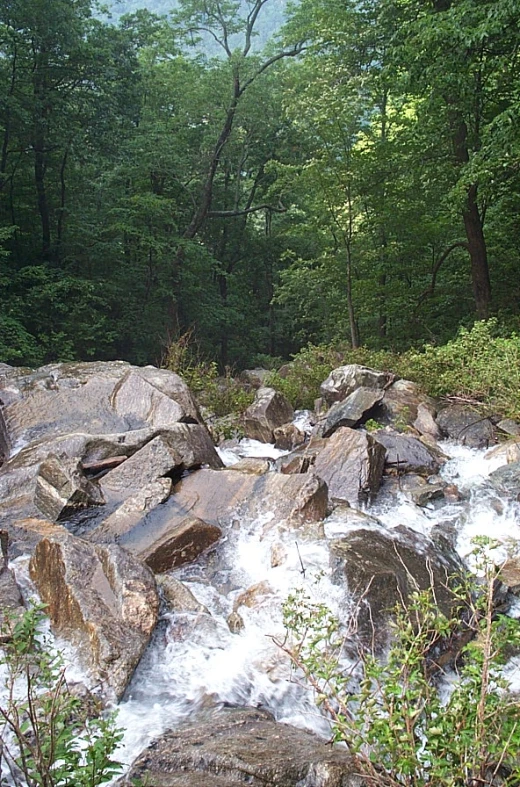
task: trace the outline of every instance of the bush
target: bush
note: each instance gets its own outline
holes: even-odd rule
[[[435,649],[461,630],[461,617],[457,614],[447,618],[437,606],[433,590],[413,592],[407,604],[396,606],[393,641],[386,660],[379,660],[370,652],[360,650],[361,677],[355,682],[340,667],[345,636],[338,622],[324,605],[311,603],[305,594],[295,594],[286,603],[284,611],[288,637],[280,646],[288,655],[315,692],[317,701],[331,721],[334,741],[346,744],[369,784],[411,787],[422,785],[463,787],[517,783],[520,776],[520,729],[518,700],[508,694],[509,685],[502,673],[505,654],[512,644],[520,645],[520,622],[495,613],[493,601],[496,573],[490,554],[493,545],[482,538],[474,553],[486,578],[482,585],[469,576],[454,589],[455,608],[465,610],[466,626],[474,628],[477,637],[461,650],[458,675],[447,700],[443,701],[432,677]]]
[[[0,780],[3,785],[2,771],[4,763],[9,775],[8,782],[16,787],[93,787],[108,780],[120,772],[121,766],[112,759],[112,755],[123,734],[116,727],[113,715],[90,718],[82,700],[72,694],[67,685],[64,666],[60,655],[53,652],[39,631],[44,619],[43,606],[34,606],[19,616],[8,618],[0,630],[0,642],[4,643],[0,658],[0,665],[5,671],[4,692],[0,693],[0,718],[4,722],[0,742]]]

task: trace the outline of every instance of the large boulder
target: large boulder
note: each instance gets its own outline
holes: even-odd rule
[[[389,430],[379,430],[374,435],[374,439],[384,447],[387,453],[385,463],[387,468],[406,473],[410,472],[422,475],[432,475],[437,473],[440,467],[447,459],[441,451],[426,445],[420,440],[412,436]]]
[[[356,507],[372,500],[378,491],[384,468],[386,449],[369,434],[341,426],[331,437],[321,443],[322,448],[317,452],[314,462],[313,471],[326,482],[331,498],[347,501]]]
[[[40,540],[30,561],[30,575],[47,609],[54,631],[78,646],[81,659],[93,678],[112,690],[117,698],[121,697],[147,645],[158,618],[159,603],[154,577],[150,570],[126,551],[115,545],[97,546],[71,535],[62,527],[49,528],[47,537]]]
[[[156,573],[161,573],[194,561],[198,556],[221,538],[222,532],[218,526],[204,522],[196,517],[188,516],[180,523],[170,529],[146,547],[139,550],[139,557]],[[121,539],[128,550],[133,548],[131,535],[128,539]]]
[[[342,582],[346,581],[350,592],[361,600],[358,619],[358,630],[363,640],[369,644],[373,641],[379,649],[387,645],[391,630],[389,624],[396,604],[405,603],[411,592],[417,588],[424,590],[433,586],[436,602],[444,613],[450,614],[455,605],[454,598],[448,588],[448,579],[462,572],[462,565],[457,555],[445,541],[438,545],[428,538],[404,526],[400,526],[390,531],[375,527],[361,527],[353,530],[331,544],[335,581]]]
[[[129,497],[94,529],[88,534],[91,540],[104,542],[117,541],[120,536],[137,527],[150,512],[157,506],[165,502],[171,494],[172,482],[170,478],[159,478],[142,487],[133,495]]]
[[[29,443],[71,433],[81,432],[93,435],[128,431],[149,426],[159,429],[181,421],[200,424],[201,420],[196,404],[187,387],[178,375],[151,367],[138,368],[119,361],[109,362],[52,364],[36,370],[15,370],[0,379],[0,395],[3,405],[0,421],[0,442],[7,457],[12,456]]]
[[[437,415],[436,422],[443,435],[470,447],[479,448],[488,447],[496,442],[496,432],[492,422],[488,418],[482,417],[481,413],[473,408],[465,405],[454,404],[442,409]]]
[[[284,724],[278,724],[267,711],[249,708],[219,710],[203,719],[187,724],[162,736],[135,760],[126,776],[116,783],[121,787],[128,787],[137,782],[162,787],[231,787],[247,784],[251,787],[361,787],[363,781],[346,749],[333,747],[313,734]]]
[[[68,517],[79,509],[94,505],[103,505],[105,501],[99,486],[85,476],[78,462],[69,460],[65,461],[51,454],[40,464],[37,475],[35,495],[35,505],[44,516],[54,521]]]
[[[326,401],[330,405],[345,399],[358,388],[363,387],[378,390],[384,390],[391,382],[395,378],[392,374],[385,372],[380,372],[358,364],[351,364],[336,368],[332,371],[327,379],[321,384],[320,391],[321,395]]]
[[[267,443],[274,443],[274,430],[292,420],[294,413],[292,406],[282,394],[271,388],[263,387],[257,390],[254,403],[244,412],[244,432],[247,437]]]
[[[383,398],[384,392],[378,389],[372,389],[365,387],[359,387],[343,400],[333,405],[328,412],[323,428],[323,436],[328,437],[334,433],[338,428],[343,426],[350,427],[355,427],[361,422],[363,418],[368,416],[375,406],[379,404]]]

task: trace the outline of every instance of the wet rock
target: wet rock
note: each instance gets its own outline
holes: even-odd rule
[[[107,499],[114,500],[126,498],[137,489],[152,482],[162,476],[180,474],[183,470],[190,469],[206,464],[214,468],[222,467],[222,463],[211,441],[206,429],[196,424],[178,424],[156,437],[135,453],[121,465],[107,473],[99,483]]]
[[[341,366],[333,370],[325,381],[320,385],[320,391],[321,395],[326,401],[330,405],[345,399],[357,389],[361,387],[377,390],[382,390],[389,385],[395,376],[386,372],[380,372],[358,364],[348,364],[350,365]]]
[[[238,595],[233,606],[233,611],[236,612],[241,606],[245,606],[249,608],[257,608],[268,599],[272,598],[274,591],[268,581],[264,580],[248,588]]]
[[[520,461],[505,465],[490,473],[489,480],[493,487],[498,491],[516,500],[520,500]]]
[[[364,417],[368,416],[373,408],[382,401],[385,392],[381,390],[376,390],[364,387],[359,387],[346,398],[332,406],[327,415],[323,428],[323,437],[330,437],[338,428],[344,426],[349,427],[353,427],[359,424]]]
[[[141,488],[136,494],[132,495],[97,527],[89,533],[89,540],[100,542],[117,541],[119,537],[138,527],[145,516],[157,506],[166,501],[171,493],[172,481],[168,478],[160,478]]]
[[[201,422],[197,407],[186,385],[178,375],[151,367],[140,369],[123,362],[108,362],[53,364],[34,370],[20,370],[2,380],[2,400],[4,405],[0,422],[0,431],[11,455],[28,443],[71,433],[108,434],[151,426],[169,426],[178,421]]]
[[[172,516],[184,517],[190,514],[214,525],[230,526],[234,520],[250,520],[260,516],[269,515],[270,521],[278,522],[285,520],[292,524],[300,524],[307,521],[320,521],[326,514],[328,502],[326,484],[311,474],[299,476],[288,476],[276,473],[270,473],[259,476],[228,470],[215,471],[210,469],[202,469],[183,479],[176,485],[173,496],[165,505]]]
[[[305,433],[292,423],[276,428],[273,432],[275,447],[281,450],[293,450],[305,442]]]
[[[394,469],[398,472],[411,472],[426,475],[437,473],[440,467],[447,459],[439,449],[435,451],[413,436],[401,434],[394,431],[380,430],[373,434],[375,440],[385,448],[387,453],[385,463],[387,469]]]
[[[324,448],[317,453],[314,465],[314,472],[327,483],[330,497],[347,501],[355,507],[373,499],[379,487],[383,471],[386,453],[386,449],[370,435],[364,432],[359,432],[346,427],[341,427],[329,439],[324,441]]]
[[[235,708],[217,711],[201,720],[186,724],[174,731],[167,733],[140,755],[133,763],[128,774],[118,782],[119,787],[129,787],[137,780],[159,787],[229,787],[247,784],[251,787],[341,787],[361,787],[362,781],[350,756],[345,749],[335,748],[311,733],[283,724],[276,723],[270,714],[263,710]]]
[[[242,618],[238,612],[234,611],[227,617],[227,622],[229,629],[231,633],[236,634],[240,633],[243,629],[245,624]]]
[[[194,561],[201,554],[221,538],[222,532],[218,526],[204,522],[196,517],[190,516],[180,523],[172,527],[149,545],[143,548],[144,537],[142,538],[138,549],[134,533],[120,539],[120,543],[131,551],[135,551],[144,562],[156,573],[161,573]]]
[[[282,543],[278,542],[279,543],[274,543],[271,547],[271,557],[270,564],[272,568],[274,568],[283,565],[287,558],[287,551],[285,547]]]
[[[156,579],[159,587],[170,610],[177,613],[183,613],[210,614],[207,608],[199,602],[188,587],[184,584],[170,575],[164,574],[159,574]]]
[[[297,449],[289,454],[276,460],[275,464],[275,468],[283,474],[300,474],[309,472],[314,466],[319,446],[324,447],[325,441],[315,437],[303,448]]]
[[[486,459],[501,458],[508,464],[520,461],[520,440],[512,439],[501,445],[497,446],[486,453]]]
[[[440,547],[424,536],[402,525],[390,531],[376,528],[361,528],[348,533],[343,539],[333,542],[331,549],[335,568],[334,576],[338,582],[345,577],[351,593],[361,599],[358,622],[360,635],[368,645],[373,641],[379,649],[387,645],[390,634],[389,624],[393,608],[407,598],[410,592],[417,587],[423,590],[429,588],[433,582],[438,605],[443,612],[449,615],[454,605],[453,598],[446,586],[448,578],[462,572],[462,565],[457,555],[445,541]]]
[[[94,505],[103,505],[105,501],[102,492],[97,484],[87,479],[77,462],[65,461],[54,455],[49,455],[39,466],[36,482],[35,497],[35,505],[44,516],[53,521],[66,518],[79,509]]]
[[[113,690],[117,698],[121,697],[146,646],[157,621],[159,604],[154,578],[150,570],[129,554],[115,545],[105,547],[95,546],[69,534],[63,528],[58,527],[39,542],[30,561],[30,575],[47,609],[54,630],[77,646],[84,665],[95,678]]]
[[[260,458],[249,457],[241,460],[235,464],[230,466],[228,469],[243,473],[248,473],[254,475],[262,475],[266,473],[270,470],[270,464],[269,460]]]
[[[23,610],[24,604],[21,592],[19,588],[13,571],[8,568],[8,546],[9,540],[7,531],[0,530],[0,644],[8,640],[11,621],[15,619]]]
[[[444,484],[427,484],[414,487],[408,491],[408,495],[410,498],[417,506],[424,507],[434,500],[444,499]]]
[[[274,440],[274,430],[292,420],[294,412],[292,407],[283,395],[271,388],[263,388],[257,389],[255,400],[251,406],[244,413],[244,432],[247,437],[271,444]]]
[[[488,447],[496,442],[496,434],[493,424],[488,418],[484,418],[477,410],[465,405],[451,405],[439,411],[436,421],[443,435],[470,447],[479,448]]]
[[[504,564],[500,567],[499,578],[508,588],[510,592],[517,596],[520,595],[520,556],[513,556],[508,558]]]

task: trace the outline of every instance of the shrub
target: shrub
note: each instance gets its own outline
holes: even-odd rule
[[[368,783],[408,787],[422,785],[463,787],[517,783],[520,776],[520,735],[519,702],[507,693],[509,685],[502,672],[505,654],[512,643],[520,645],[520,622],[495,613],[493,600],[496,572],[490,554],[491,544],[482,540],[474,552],[486,579],[482,585],[469,576],[453,590],[457,607],[465,609],[466,625],[474,628],[478,636],[461,650],[458,675],[447,700],[443,701],[432,677],[435,650],[439,643],[448,640],[462,627],[459,615],[445,616],[436,604],[434,590],[415,590],[407,603],[396,607],[393,641],[385,661],[364,650],[360,651],[361,676],[356,682],[340,668],[345,634],[327,607],[312,603],[305,594],[296,594],[289,598],[284,610],[288,638],[280,645],[315,692],[317,701],[331,721],[334,741],[346,743]]]
[[[53,652],[39,631],[44,618],[43,606],[34,606],[19,616],[8,618],[0,630],[0,642],[4,643],[0,656],[0,664],[5,670],[4,692],[0,694],[0,720],[4,720],[0,749],[0,780],[3,785],[2,764],[6,766],[10,777],[9,782],[18,787],[94,787],[114,777],[122,767],[112,759],[112,755],[123,734],[116,728],[114,716],[90,718],[83,702],[69,691],[65,677],[65,670],[61,656]]]

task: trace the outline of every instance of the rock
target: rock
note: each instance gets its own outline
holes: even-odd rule
[[[301,445],[305,442],[305,433],[292,423],[275,428],[273,432],[275,447],[282,450],[288,450],[290,451]]]
[[[283,395],[271,388],[261,388],[257,390],[255,400],[245,412],[244,417],[244,431],[246,436],[266,443],[274,442],[274,429],[283,425],[292,420],[294,412],[292,407]]]
[[[353,427],[359,424],[364,417],[368,416],[373,408],[382,401],[384,394],[383,390],[376,390],[364,387],[359,387],[346,398],[332,406],[327,415],[323,429],[323,436],[328,437],[334,433],[338,428],[344,426],[349,427]]]
[[[71,433],[108,434],[147,427],[170,426],[179,421],[201,422],[197,406],[186,385],[178,375],[151,367],[141,369],[120,361],[108,362],[52,364],[33,371],[20,369],[2,380],[1,398],[4,404],[0,421],[0,432],[11,456],[29,443]]]
[[[282,543],[278,542],[279,543],[274,543],[271,547],[271,557],[270,564],[272,568],[279,567],[277,566],[283,565],[287,558],[287,552],[286,548]]]
[[[210,469],[202,469],[181,480],[175,487],[175,493],[163,507],[168,513],[164,518],[185,517],[189,514],[198,517],[208,523],[224,527],[230,526],[235,519],[248,520],[269,514],[274,522],[286,521],[291,525],[320,521],[326,515],[328,503],[327,488],[325,483],[312,474],[293,476],[270,473],[259,476],[228,470],[215,471]]]
[[[520,439],[513,439],[495,447],[486,453],[486,459],[502,458],[508,464],[520,461]]]
[[[102,492],[97,484],[87,479],[77,462],[60,460],[57,456],[51,454],[40,464],[36,481],[35,498],[35,504],[44,516],[53,521],[66,518],[79,509],[94,505],[103,505],[105,501]]]
[[[456,553],[445,543],[441,549],[426,537],[404,526],[399,526],[391,531],[375,528],[360,528],[349,533],[343,538],[332,543],[331,549],[335,564],[335,578],[339,581],[344,575],[351,593],[362,599],[358,619],[359,631],[366,644],[373,640],[378,648],[385,648],[390,634],[389,624],[392,609],[408,597],[409,593],[417,586],[422,590],[429,588],[433,579],[437,603],[442,611],[449,615],[454,605],[454,600],[446,586],[448,578],[462,571],[462,565]]]
[[[127,498],[134,490],[150,483],[162,476],[177,474],[178,477],[182,471],[206,464],[214,468],[222,467],[222,463],[205,428],[197,424],[178,424],[156,437],[135,453],[124,463],[107,473],[99,483],[108,501]]]
[[[241,606],[245,606],[249,608],[258,608],[266,600],[272,599],[274,591],[270,584],[265,580],[264,580],[248,588],[238,595],[233,606],[233,611],[236,612]]]
[[[355,364],[350,364],[334,369],[320,387],[321,396],[331,405],[345,399],[357,389],[361,387],[376,390],[384,390],[395,377],[390,373],[377,371],[361,365]]]
[[[411,472],[426,475],[430,475],[438,472],[439,468],[447,459],[439,449],[435,452],[415,437],[398,433],[394,431],[380,430],[373,434],[375,440],[385,448],[387,453],[385,463],[386,467],[404,473]]]
[[[317,453],[313,471],[327,483],[330,497],[347,501],[355,507],[373,499],[379,488],[384,466],[386,451],[371,435],[342,426],[327,440],[323,441],[323,449]]]
[[[262,475],[266,473],[270,470],[270,464],[269,460],[260,458],[249,457],[241,460],[228,468],[228,469],[233,471],[255,475]]]
[[[429,436],[436,440],[441,438],[441,432],[435,420],[436,412],[434,407],[425,403],[420,403],[417,407],[417,416],[413,422],[413,426],[420,434]]]
[[[477,410],[465,405],[450,405],[440,411],[436,420],[438,426],[444,435],[465,445],[476,448],[484,448],[496,442],[496,436],[494,426],[488,418],[484,418]]]
[[[511,419],[503,419],[497,423],[497,428],[501,431],[511,436],[520,436],[520,425],[515,421]]]
[[[511,593],[517,596],[520,596],[520,558],[517,556],[513,556],[508,558],[504,564],[500,568],[498,576],[501,582],[503,582],[508,588]]]
[[[503,466],[490,473],[489,480],[493,487],[498,491],[511,497],[516,500],[520,500],[520,460]]]
[[[97,527],[89,533],[89,540],[100,542],[116,541],[122,535],[137,527],[144,517],[158,505],[165,502],[171,493],[172,481],[168,478],[160,478],[144,486],[135,494],[131,496]]]
[[[443,499],[445,497],[444,492],[445,488],[443,484],[424,484],[411,489],[408,491],[408,495],[415,504],[421,507],[425,506],[433,500]]]
[[[151,571],[128,553],[115,545],[104,547],[94,545],[68,534],[63,528],[58,527],[38,543],[30,562],[30,575],[47,609],[54,631],[78,646],[81,659],[96,680],[104,683],[113,690],[117,698],[121,697],[146,646],[157,621],[159,605],[155,582]]]
[[[240,633],[243,629],[245,624],[240,614],[234,611],[227,617],[227,622],[229,629],[231,633],[236,634]]]
[[[255,368],[253,369],[249,369],[243,370],[240,374],[240,380],[255,389],[263,387],[267,378],[273,373],[263,368]]]
[[[11,622],[17,618],[22,613],[24,606],[24,601],[13,571],[8,568],[8,536],[7,531],[0,531],[0,544],[1,548],[0,567],[0,644],[10,639],[9,633]]]
[[[284,724],[278,724],[270,714],[263,710],[234,708],[215,711],[205,719],[186,724],[164,735],[137,758],[126,775],[116,783],[121,787],[129,787],[137,781],[159,787],[232,787],[246,784],[250,787],[362,787],[362,778],[356,775],[357,769],[346,749],[333,747],[313,734]]]
[[[207,608],[199,602],[187,586],[170,575],[164,574],[159,574],[156,579],[159,587],[170,610],[177,613],[183,613],[210,614]]]
[[[120,543],[131,551],[135,551],[144,562],[156,573],[161,573],[194,561],[199,555],[219,540],[222,535],[221,529],[215,525],[207,523],[193,516],[189,516],[182,522],[169,529],[167,533],[158,538],[145,548],[137,548],[135,533],[120,539]]]

